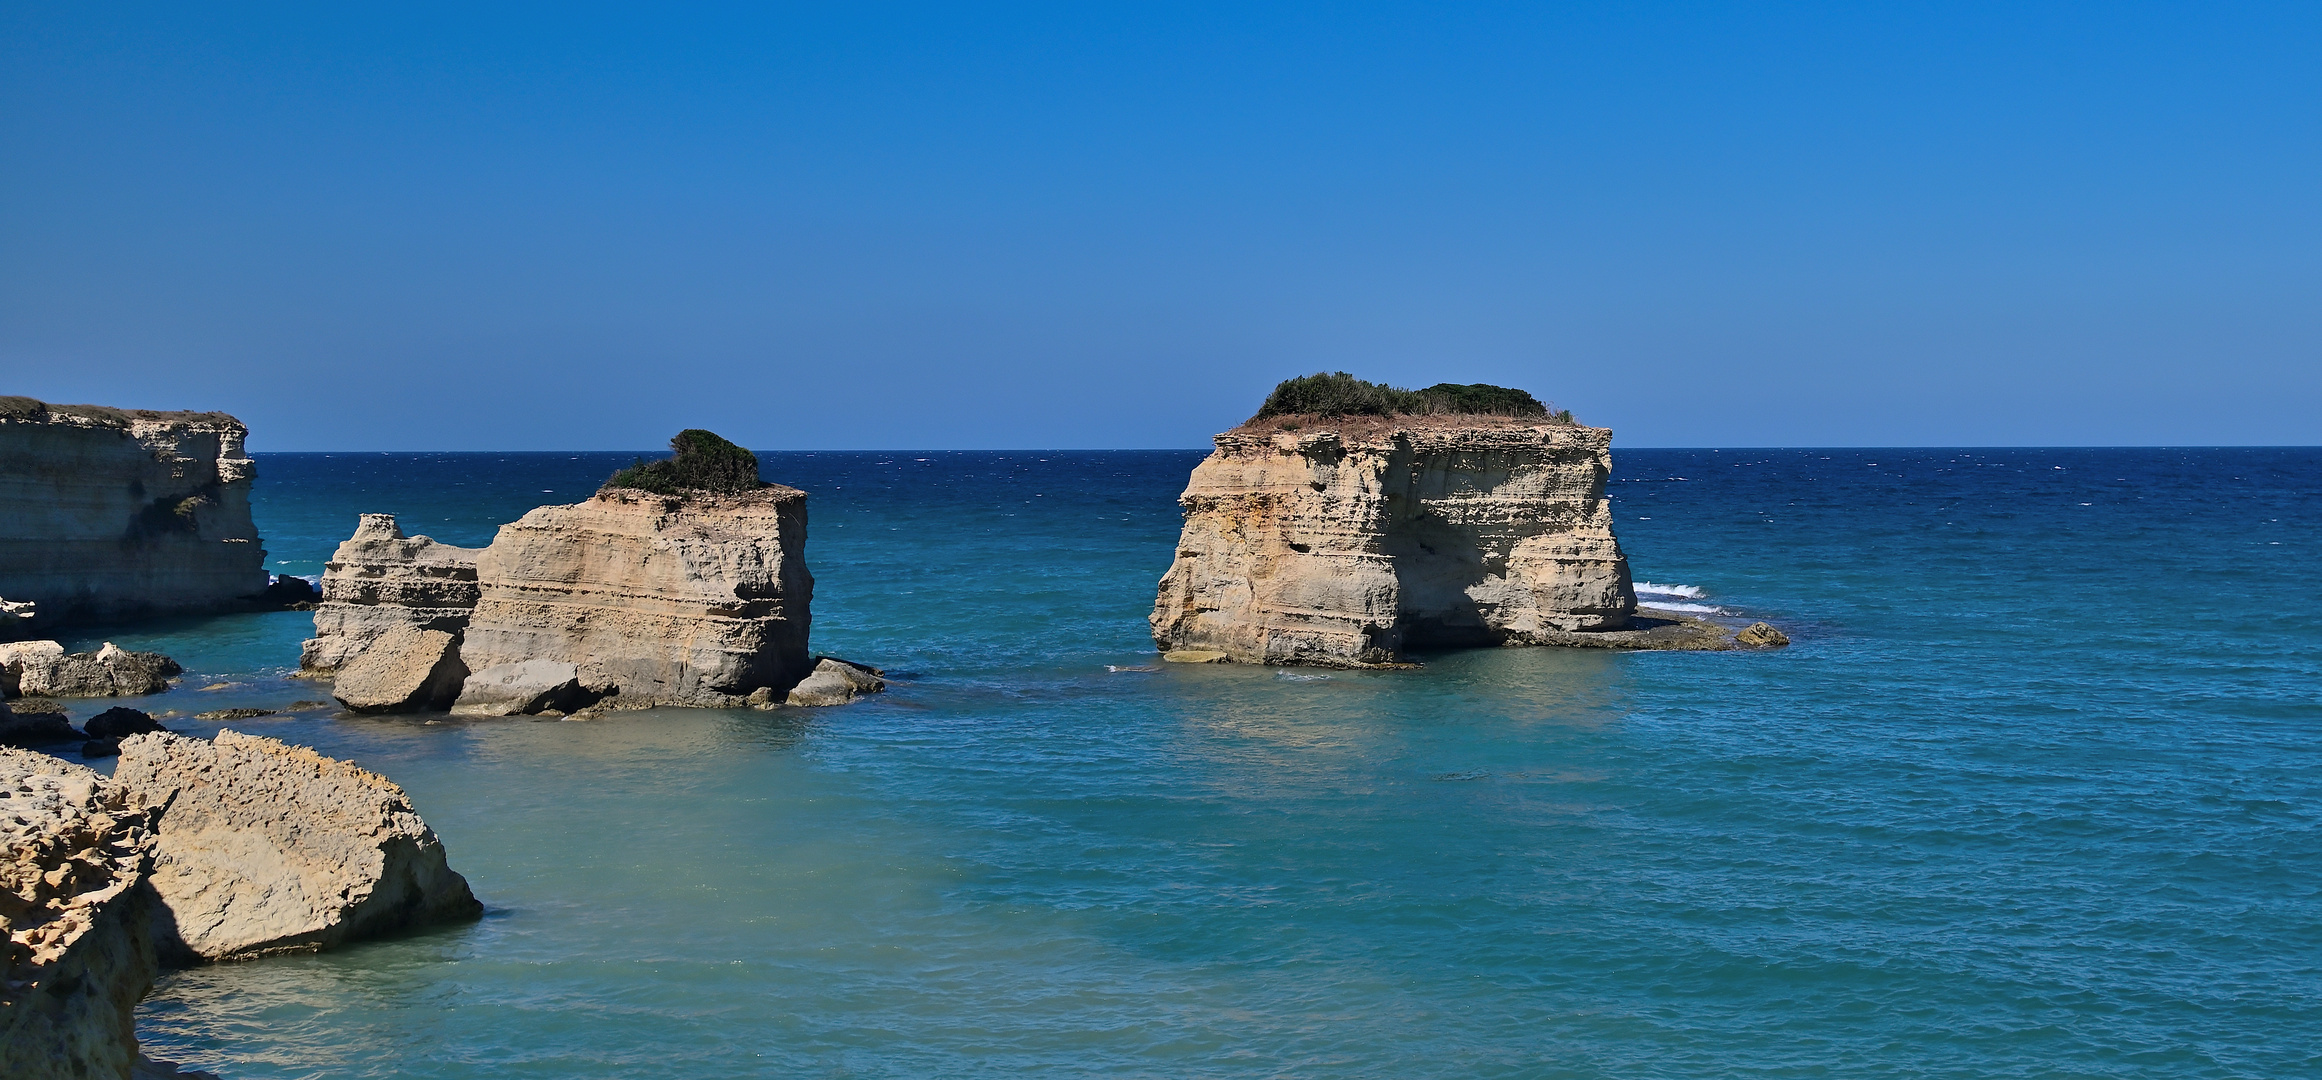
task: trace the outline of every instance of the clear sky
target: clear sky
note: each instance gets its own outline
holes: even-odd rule
[[[0,392],[128,406],[230,410],[252,424],[254,449],[630,449],[703,425],[757,448],[1191,447],[1245,417],[1278,378],[1330,368],[1403,384],[1486,381],[1526,387],[1635,446],[2322,443],[2322,4],[1867,5],[747,6],[115,5],[32,2],[0,11]]]

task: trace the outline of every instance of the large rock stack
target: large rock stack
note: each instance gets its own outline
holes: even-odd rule
[[[806,495],[794,488],[770,485],[744,492],[667,495],[616,486],[578,505],[541,507],[503,528],[477,561],[480,597],[460,652],[475,686],[495,667],[539,660],[574,665],[582,686],[616,694],[619,703],[736,706],[781,696],[807,675],[812,578],[805,564]]]
[[[1151,623],[1157,644],[1174,658],[1358,666],[1399,662],[1407,650],[1489,644],[1568,644],[1576,635],[1623,629],[1637,609],[1627,563],[1614,535],[1604,489],[1610,467],[1610,431],[1542,418],[1437,415],[1260,421],[1217,436],[1215,452],[1197,468],[1180,501],[1186,518],[1175,560],[1160,584]]]
[[[30,629],[70,622],[108,621],[161,614],[210,612],[251,605],[271,583],[248,503],[254,465],[244,452],[245,426],[228,414],[135,410],[47,404],[24,397],[0,397],[0,598],[35,604]]]

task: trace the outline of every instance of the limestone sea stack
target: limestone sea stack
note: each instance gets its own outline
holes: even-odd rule
[[[1678,648],[1732,648],[1731,633],[1701,620],[1639,616],[1627,562],[1615,536],[1606,495],[1612,433],[1549,411],[1527,392],[1477,384],[1402,391],[1338,373],[1286,381],[1249,423],[1215,437],[1215,452],[1195,469],[1180,502],[1186,519],[1173,564],[1161,581],[1150,626],[1168,659],[1360,667],[1402,663],[1410,650],[1508,644]]]
[[[244,451],[246,427],[223,413],[146,411],[82,405],[50,405],[30,398],[0,396],[0,598],[34,604],[30,627],[233,609],[252,604],[271,584],[248,502],[255,467]]]
[[[805,563],[806,495],[794,488],[768,485],[745,491],[669,494],[611,486],[584,503],[539,508],[501,529],[477,562],[479,598],[460,653],[477,688],[492,668],[543,660],[576,665],[580,682],[597,692],[614,691],[622,707],[664,704],[734,707],[762,689],[777,699],[807,674],[812,580]]]
[[[301,669],[319,673],[334,672],[390,628],[403,627],[459,634],[477,602],[476,561],[481,551],[438,543],[427,536],[406,537],[391,514],[361,514],[355,535],[339,545],[326,566],[321,585],[321,602],[314,611],[315,635],[302,648]]]

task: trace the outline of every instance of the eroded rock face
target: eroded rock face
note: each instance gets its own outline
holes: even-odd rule
[[[476,561],[479,598],[466,630],[461,654],[471,673],[536,659],[573,664],[581,684],[628,707],[664,704],[735,707],[749,703],[753,690],[783,694],[806,674],[812,581],[803,557],[807,522],[804,492],[770,485],[753,492],[668,496],[612,487],[577,505],[541,507],[503,528]]]
[[[0,1077],[117,1079],[128,1076],[137,1057],[133,1010],[156,978],[156,956],[147,931],[153,916],[152,895],[143,883],[151,838],[143,816],[107,786],[101,774],[44,754],[0,748],[0,953]]]
[[[1566,642],[1577,633],[1622,630],[1637,609],[1627,563],[1614,536],[1604,488],[1610,469],[1610,430],[1534,420],[1465,416],[1361,418],[1298,431],[1280,422],[1222,433],[1180,500],[1186,519],[1174,563],[1162,580],[1150,624],[1162,650],[1188,658],[1346,666],[1395,663],[1411,648]]]
[[[244,452],[245,426],[227,414],[124,410],[93,406],[48,405],[29,398],[0,396],[0,597],[35,603],[33,627],[247,607],[270,583],[248,502],[254,465]]]
[[[452,633],[406,625],[387,627],[339,670],[333,686],[334,699],[355,712],[397,712],[447,709],[457,696],[467,672],[459,657],[458,640]]]
[[[113,783],[128,805],[153,810],[154,854],[150,883],[167,912],[171,938],[157,943],[167,958],[217,960],[314,950],[414,926],[474,917],[482,911],[463,877],[449,869],[442,845],[394,783],[351,764],[270,739],[224,730],[212,742],[158,733],[124,739]]]
[[[315,672],[329,672],[340,668],[391,627],[410,627],[459,635],[477,602],[476,561],[480,551],[441,544],[425,536],[405,537],[392,514],[362,514],[355,534],[337,548],[322,577],[321,602],[314,613],[315,637],[303,643],[301,668]]]

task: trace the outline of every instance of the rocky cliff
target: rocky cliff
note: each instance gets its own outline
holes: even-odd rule
[[[270,581],[248,503],[254,466],[243,450],[246,430],[236,418],[218,413],[160,412],[46,404],[24,397],[0,397],[0,597],[35,604],[33,627],[235,607],[264,592]]]
[[[797,489],[770,484],[753,490],[670,494],[610,486],[583,504],[542,507],[503,527],[475,562],[479,595],[460,652],[474,686],[492,682],[486,674],[531,660],[577,665],[579,683],[593,694],[612,692],[623,707],[668,704],[730,707],[778,700],[811,669],[807,647],[813,582],[805,563],[806,495]]]
[[[1398,662],[1409,649],[1496,644],[1573,644],[1576,637],[1625,629],[1637,609],[1627,563],[1614,536],[1604,488],[1610,469],[1610,431],[1542,418],[1459,416],[1277,417],[1218,435],[1214,453],[1196,468],[1180,501],[1186,519],[1174,562],[1162,580],[1151,623],[1157,644],[1176,658],[1356,666]]]
[[[400,626],[460,634],[478,600],[476,562],[481,550],[443,545],[425,536],[405,537],[392,514],[361,514],[357,531],[337,548],[321,580],[322,601],[314,614],[315,636],[303,644],[301,668],[327,673],[341,667],[387,630]]]
[[[129,1075],[137,1056],[133,1012],[157,975],[156,953],[148,932],[155,911],[144,877],[152,839],[142,816],[90,769],[40,753],[0,748],[0,944],[0,1077],[120,1079]]]

